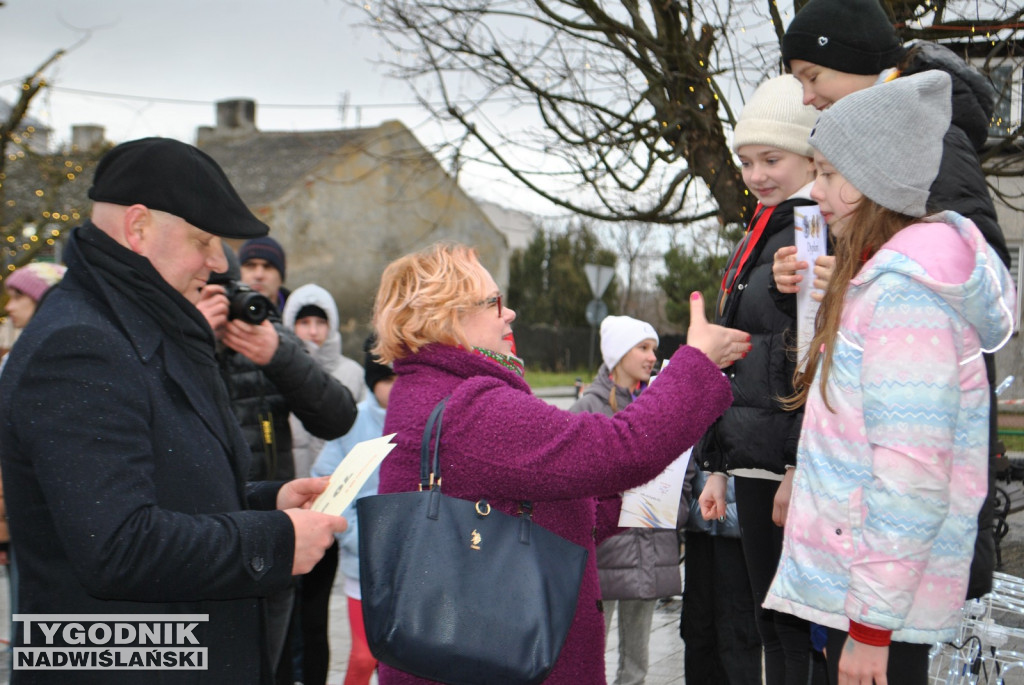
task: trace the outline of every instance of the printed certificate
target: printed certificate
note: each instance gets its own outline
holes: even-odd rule
[[[395,433],[357,443],[341,461],[331,476],[327,487],[311,505],[311,510],[323,513],[340,516],[356,496],[363,485],[394,447],[390,440],[394,437]]]
[[[618,525],[624,527],[675,529],[677,524],[678,509],[687,468],[693,448],[685,452],[668,466],[662,473],[644,485],[625,491],[622,496],[622,503]],[[666,359],[662,363],[661,372],[668,366],[670,360]],[[651,378],[652,384],[657,375]]]
[[[797,248],[796,260],[805,262],[809,265],[797,295],[797,333],[798,359],[802,364],[814,333],[815,319],[820,303],[812,298],[813,284],[813,270],[816,257],[827,255],[827,226],[817,205],[794,207],[794,226],[795,244]]]
[[[618,525],[624,527],[675,529],[677,524],[678,510],[686,473],[692,450],[692,447],[670,464],[661,474],[642,486],[625,491],[622,497],[622,505]]]

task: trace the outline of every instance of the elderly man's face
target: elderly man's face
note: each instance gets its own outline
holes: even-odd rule
[[[138,250],[141,255],[147,257],[157,271],[172,287],[194,304],[200,300],[200,289],[206,285],[211,272],[224,272],[228,268],[220,238],[198,228],[178,217],[167,213],[151,210],[153,221],[152,230],[146,232]]]

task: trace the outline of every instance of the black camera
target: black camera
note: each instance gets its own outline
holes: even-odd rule
[[[256,325],[261,323],[269,317],[272,308],[272,304],[269,299],[245,284],[235,280],[221,281],[229,301],[229,319],[239,319],[247,323]]]

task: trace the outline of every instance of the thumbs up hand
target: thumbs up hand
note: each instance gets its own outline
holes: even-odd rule
[[[742,331],[709,323],[706,317],[703,296],[698,292],[692,292],[690,303],[690,323],[687,334],[687,344],[700,350],[720,368],[725,368],[746,355],[751,348],[750,335]]]

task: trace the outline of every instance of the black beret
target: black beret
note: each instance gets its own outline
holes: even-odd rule
[[[220,237],[246,239],[264,236],[270,229],[252,214],[233,187],[222,169],[211,157],[194,146],[172,139],[152,137],[122,143],[111,150],[98,163],[88,197],[94,201],[128,206],[137,204],[172,214],[205,231]]]

